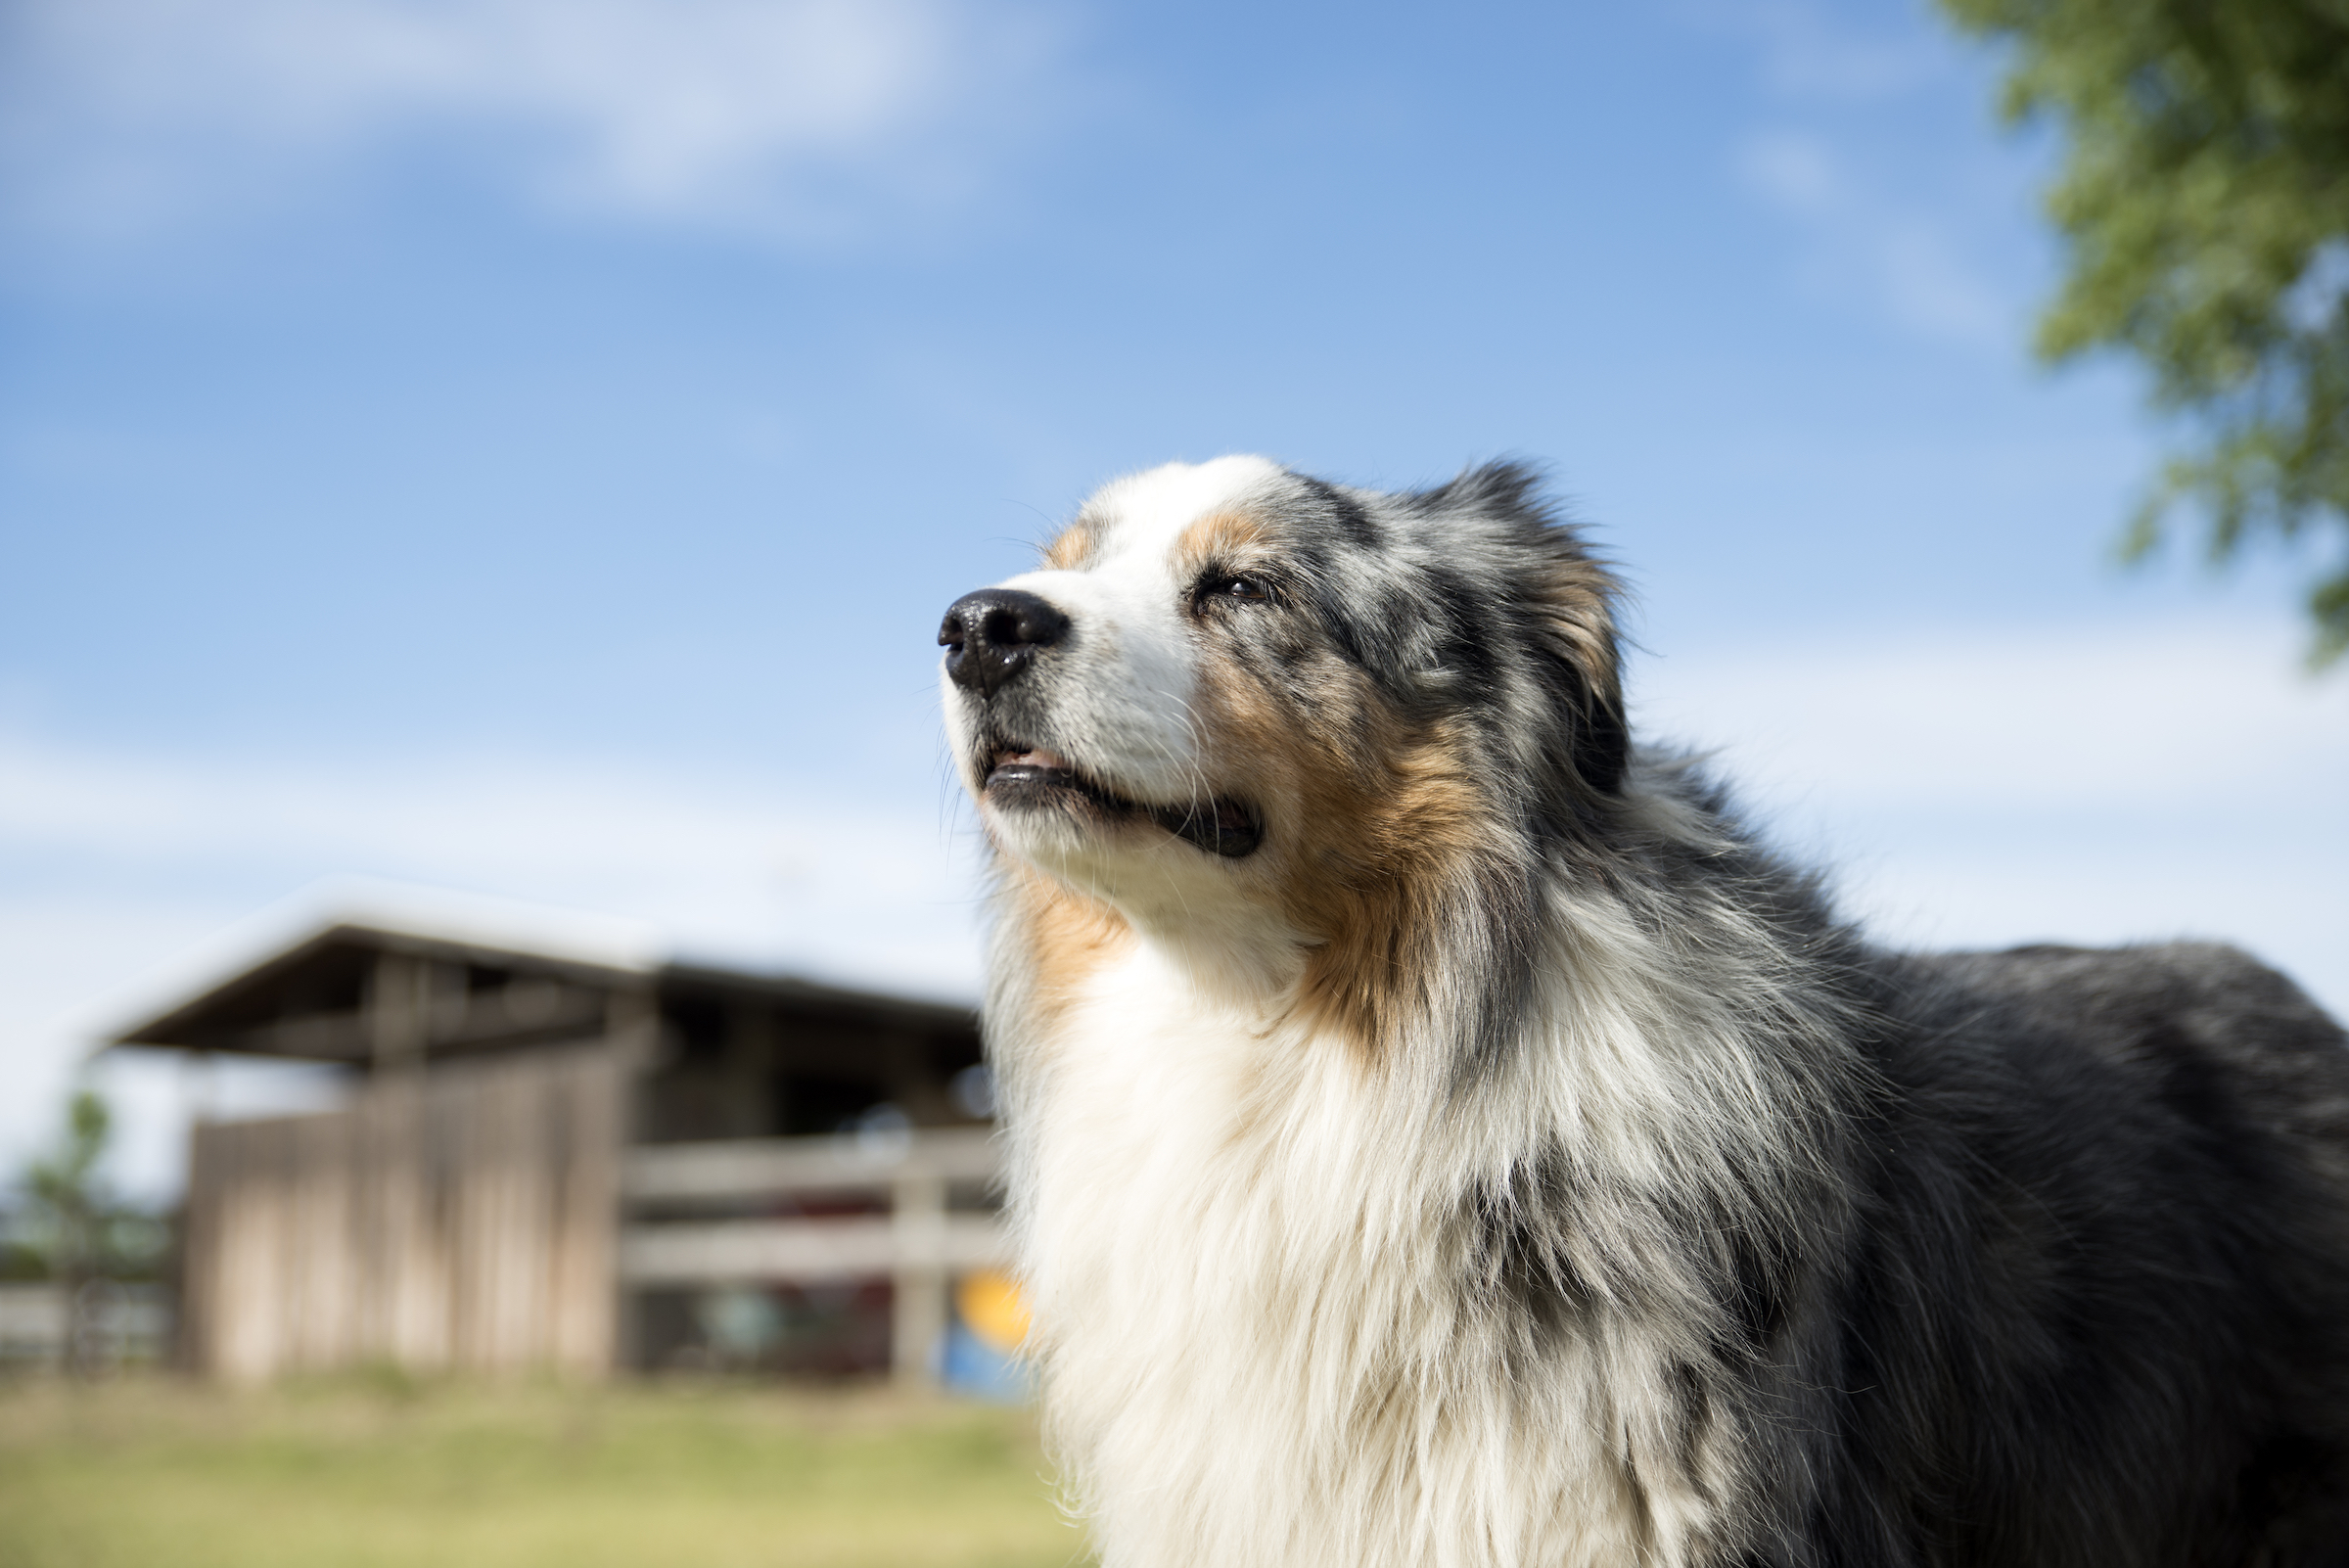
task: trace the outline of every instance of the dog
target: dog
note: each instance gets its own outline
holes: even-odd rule
[[[994,855],[987,1037],[1003,1112],[1009,1212],[1035,1320],[1031,1346],[1049,1449],[1109,1568],[1629,1568],[2349,1564],[2349,1040],[2291,982],[2229,947],[2197,945],[1914,956],[1875,948],[1833,914],[1818,883],[1754,841],[1696,761],[1632,743],[1621,685],[1615,580],[1519,465],[1485,465],[1424,491],[1376,493],[1238,457],[1130,476],[1095,493],[1028,574],[956,600],[940,630],[949,744]]]

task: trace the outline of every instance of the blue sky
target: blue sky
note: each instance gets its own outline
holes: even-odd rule
[[[1992,123],[1994,64],[1912,4],[1696,0],[1654,7],[983,4],[958,0],[24,0],[0,26],[0,1162],[30,1146],[94,1031],[368,878],[623,918],[693,953],[966,994],[978,967],[969,827],[938,764],[932,632],[948,598],[1006,573],[1089,487],[1131,467],[1248,449],[1357,483],[1420,483],[1494,454],[1538,459],[1635,586],[1635,714],[1651,732],[1711,745],[1786,843],[1828,863],[1888,940],[1959,944],[2210,933],[2240,938],[2349,1008],[2349,681],[2301,678],[2287,570],[2269,562],[2213,582],[2181,557],[2122,574],[2107,546],[2157,447],[2125,365],[2046,375],[2023,347],[2055,260],[2033,205],[2050,149]],[[134,1122],[124,1179],[161,1190],[173,1162],[169,1075],[133,1063],[108,1070]]]

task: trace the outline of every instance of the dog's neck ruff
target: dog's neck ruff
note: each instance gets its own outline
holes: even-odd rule
[[[1689,1418],[1686,1383],[1711,1307],[1699,1262],[1676,1256],[1671,1221],[1700,1188],[1717,1214],[1738,1217],[1760,1183],[1740,1163],[1814,1158],[1816,1151],[1771,1143],[1751,1122],[1759,1104],[1799,1094],[1741,1040],[1744,1023],[1779,1010],[1727,974],[1787,973],[1783,954],[1725,953],[1718,973],[1669,952],[1621,906],[1557,888],[1546,981],[1511,1059],[1451,1084],[1405,1052],[1379,1058],[1267,994],[1203,986],[1192,955],[1133,935],[1049,1007],[999,972],[995,1045],[1012,1100],[1014,1209],[1038,1325],[1036,1349],[1055,1453],[1112,1568],[1653,1563],[1700,1561],[1750,1522],[1724,1516],[1708,1499],[1736,1495],[1737,1450],[1724,1425]],[[1723,909],[1712,943],[1767,946],[1767,935]]]

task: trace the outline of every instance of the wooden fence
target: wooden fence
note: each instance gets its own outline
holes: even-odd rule
[[[653,1205],[840,1195],[880,1197],[889,1212],[868,1218],[783,1219],[762,1218],[633,1223],[622,1233],[620,1276],[630,1287],[774,1282],[816,1283],[885,1276],[892,1281],[892,1362],[898,1380],[919,1385],[932,1377],[931,1357],[947,1325],[952,1275],[1007,1263],[1009,1246],[999,1218],[988,1209],[956,1211],[949,1204],[955,1188],[991,1194],[998,1173],[997,1146],[985,1129],[695,1143],[633,1149],[623,1164],[622,1193],[632,1204]]]
[[[387,1362],[418,1370],[508,1371],[538,1366],[595,1376],[612,1366],[615,1329],[614,1266],[622,1078],[612,1046],[602,1044],[386,1074],[347,1110],[263,1121],[200,1125],[193,1133],[181,1343],[194,1369],[237,1382],[258,1381],[283,1372]]]

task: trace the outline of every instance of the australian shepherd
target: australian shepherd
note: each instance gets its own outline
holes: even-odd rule
[[[1516,465],[1488,465],[1426,491],[1376,493],[1233,457],[1119,480],[1088,500],[1032,572],[955,602],[941,629],[950,744],[997,858],[987,1026],[1011,1152],[1011,1199],[1049,1443],[1110,1568],[1631,1568],[2349,1564],[2349,1043],[2287,979],[2222,945],[1908,956],[1874,947],[1834,916],[1814,880],[1756,845],[1692,760],[1635,745],[1625,720],[1612,577]]]

